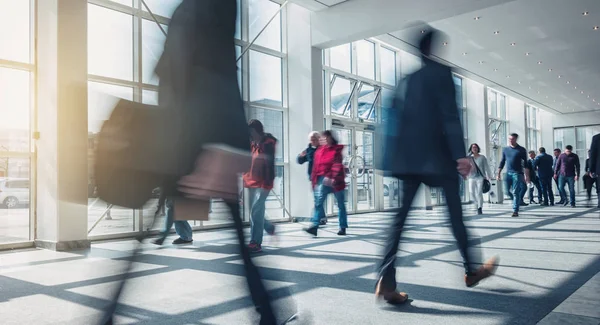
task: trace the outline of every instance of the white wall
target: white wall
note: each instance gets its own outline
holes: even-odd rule
[[[552,120],[552,124],[554,128],[565,127],[569,127],[585,125],[591,125],[600,124],[600,111],[593,112],[579,113],[570,114],[554,115]]]

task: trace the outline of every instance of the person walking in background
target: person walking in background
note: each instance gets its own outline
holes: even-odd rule
[[[566,206],[570,203],[571,207],[576,207],[575,196],[575,181],[578,181],[580,174],[580,165],[579,156],[572,152],[572,146],[568,144],[565,148],[565,152],[560,155],[557,161],[554,171],[554,178],[558,179],[559,187],[559,191],[561,191],[563,197],[567,198],[565,188],[565,184],[568,184],[569,188],[569,200],[565,199],[563,205]]]
[[[162,245],[169,233],[171,228],[175,225],[175,230],[179,238],[176,239],[171,243],[176,244],[187,244],[193,242],[193,232],[191,226],[188,221],[184,220],[174,220],[174,208],[172,200],[166,197],[166,191],[162,190],[161,189],[158,204],[159,209],[164,205],[166,212],[165,223],[165,227],[158,238],[152,241],[155,245]]]
[[[395,95],[393,109],[386,120],[384,157],[380,162],[382,170],[403,181],[402,192],[402,203],[389,230],[384,250],[384,256],[378,266],[378,277],[375,290],[375,295],[391,304],[400,304],[409,300],[406,293],[396,291],[397,284],[395,262],[404,225],[413,201],[421,184],[442,188],[445,194],[453,233],[463,260],[465,274],[464,279],[466,286],[471,287],[493,274],[495,269],[496,259],[492,258],[476,271],[466,228],[463,222],[463,214],[459,189],[459,173],[464,177],[470,173],[472,167],[470,158],[466,157],[463,133],[460,121],[451,69],[447,66],[431,59],[432,47],[442,43],[437,30],[427,26],[423,30],[427,30],[418,41],[424,64],[422,68],[401,81]],[[407,155],[403,148],[426,148],[417,155]]]
[[[554,182],[556,186],[558,194],[559,194],[560,198],[559,202],[556,204],[560,205],[564,204],[567,199],[566,197],[563,197],[563,193],[564,192],[560,191],[558,180],[557,178],[554,178]],[[554,155],[553,159],[553,163],[552,167],[553,173],[554,175],[554,172],[558,158],[561,154],[561,149],[557,148],[553,150],[553,155]]]
[[[343,153],[344,146],[339,144],[331,131],[328,130],[321,133],[320,146],[315,153],[314,162],[311,178],[315,193],[315,200],[314,215],[312,219],[312,226],[304,229],[308,233],[316,236],[320,222],[325,217],[324,204],[326,198],[328,194],[333,193],[337,202],[339,219],[339,230],[337,234],[341,236],[346,235],[346,229],[348,228],[347,215],[345,203],[345,167],[343,164]]]
[[[275,148],[278,140],[270,134],[264,132],[264,128],[261,122],[255,119],[251,119],[248,124],[250,130],[251,142],[252,164],[249,172],[243,175],[244,186],[249,189],[249,194],[251,221],[251,239],[248,247],[250,251],[256,253],[262,251],[263,231],[264,230],[271,235],[274,234],[275,226],[265,219],[266,200],[273,187],[275,176]]]
[[[308,137],[309,141],[308,147],[297,156],[297,163],[300,164],[308,163],[307,171],[308,173],[308,178],[310,182],[313,167],[314,155],[319,146],[320,136],[319,132],[315,131],[310,132]],[[321,225],[325,225],[327,223],[327,219],[323,211],[324,218],[320,222]],[[315,193],[313,190],[313,194]]]
[[[527,162],[527,168],[529,171],[529,178],[530,182],[529,193],[529,204],[533,204],[542,203],[542,192],[538,175],[534,161],[536,157],[535,151],[531,150],[529,153],[529,158],[530,158]],[[534,189],[536,189],[538,194],[538,202],[534,202]]]
[[[526,167],[527,161],[527,151],[517,143],[518,138],[518,134],[514,133],[509,136],[509,146],[503,149],[502,158],[498,169],[497,180],[501,182],[501,172],[505,165],[507,166],[507,171],[506,188],[512,198],[513,204],[513,212],[512,217],[519,217],[519,209],[521,205],[526,206],[528,205],[521,201],[526,190],[526,183],[529,183],[529,171]]]
[[[589,149],[587,154],[588,156],[585,162],[585,172],[582,178],[583,178],[584,183],[584,187],[586,191],[588,201],[591,200],[591,194],[593,187],[596,182],[596,178],[591,177],[590,172],[590,155],[591,151]],[[595,185],[598,186],[598,184]]]
[[[483,185],[484,179],[488,180],[492,178],[492,174],[487,159],[484,155],[480,154],[481,149],[477,143],[472,143],[469,148],[469,152],[471,155],[475,168],[474,167],[468,177],[469,181],[469,186],[471,195],[476,205],[478,215],[482,215],[483,199]]]
[[[534,168],[538,171],[539,182],[541,187],[542,192],[543,202],[539,202],[544,206],[554,206],[554,195],[552,185],[552,180],[554,173],[554,161],[553,157],[547,154],[545,147],[540,147],[538,156],[534,160],[533,164]]]
[[[597,203],[597,207],[600,208],[600,185],[599,187],[600,180],[597,175],[600,174],[600,133],[593,136],[590,149],[590,155],[589,168],[588,175],[596,180],[596,188],[598,201]]]

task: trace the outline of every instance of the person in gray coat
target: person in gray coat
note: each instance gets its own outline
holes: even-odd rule
[[[381,167],[384,171],[403,181],[402,204],[390,228],[384,252],[384,256],[379,265],[379,273],[375,294],[389,303],[398,304],[406,302],[409,298],[406,293],[396,291],[396,276],[395,261],[403,228],[413,200],[421,184],[444,189],[453,233],[462,256],[465,273],[464,281],[469,288],[494,273],[496,260],[492,258],[477,270],[470,250],[467,232],[463,220],[463,215],[459,190],[459,173],[464,177],[470,172],[471,162],[466,156],[464,145],[463,131],[459,118],[459,110],[456,100],[456,92],[451,70],[448,66],[435,61],[432,55],[434,44],[440,44],[445,40],[439,32],[428,26],[420,29],[426,31],[418,42],[423,62],[423,67],[403,80],[397,90],[390,116],[386,118],[384,159]],[[421,148],[419,155],[407,154],[407,148]]]

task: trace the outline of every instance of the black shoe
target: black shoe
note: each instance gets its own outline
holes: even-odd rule
[[[346,228],[340,228],[340,229],[337,234],[337,235],[341,236],[345,236],[346,234]]]
[[[549,206],[549,204],[547,203],[542,203],[539,205],[544,206]]]
[[[303,230],[308,233],[314,235],[312,236],[317,236],[318,226],[313,226],[305,228]]]
[[[152,243],[158,245],[162,245],[165,239],[166,238],[158,238],[154,240],[153,239]]]
[[[531,200],[529,203],[530,205],[533,204],[538,204],[535,200]]]
[[[482,215],[482,208],[478,208],[477,210],[477,214],[480,215]]]
[[[574,205],[571,205],[571,208],[576,208],[576,205],[572,204]]]
[[[189,240],[185,240],[181,238],[178,238],[176,239],[171,243],[176,245],[179,244],[185,244],[192,243],[193,241],[193,239]]]
[[[327,223],[327,219],[321,219],[319,223],[321,225],[326,225]]]
[[[523,207],[530,205],[528,204],[523,201],[520,203],[520,206],[525,206]]]
[[[519,217],[519,216],[518,212],[513,212],[512,217]]]
[[[561,200],[555,203],[558,205],[561,205],[565,203],[565,201],[563,200]]]
[[[563,204],[563,206],[565,206],[566,207],[569,203],[569,201],[565,201]]]
[[[555,206],[555,204],[556,203],[552,202],[551,201],[550,206]]]

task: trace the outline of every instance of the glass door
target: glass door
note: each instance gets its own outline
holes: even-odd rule
[[[359,212],[374,211],[376,206],[375,201],[375,180],[374,157],[374,133],[357,127],[335,127],[331,130],[335,133],[339,143],[345,146],[344,153],[344,163],[346,171],[346,205],[348,213],[355,212]],[[330,200],[328,204],[328,213],[337,213],[337,206],[333,200]]]

